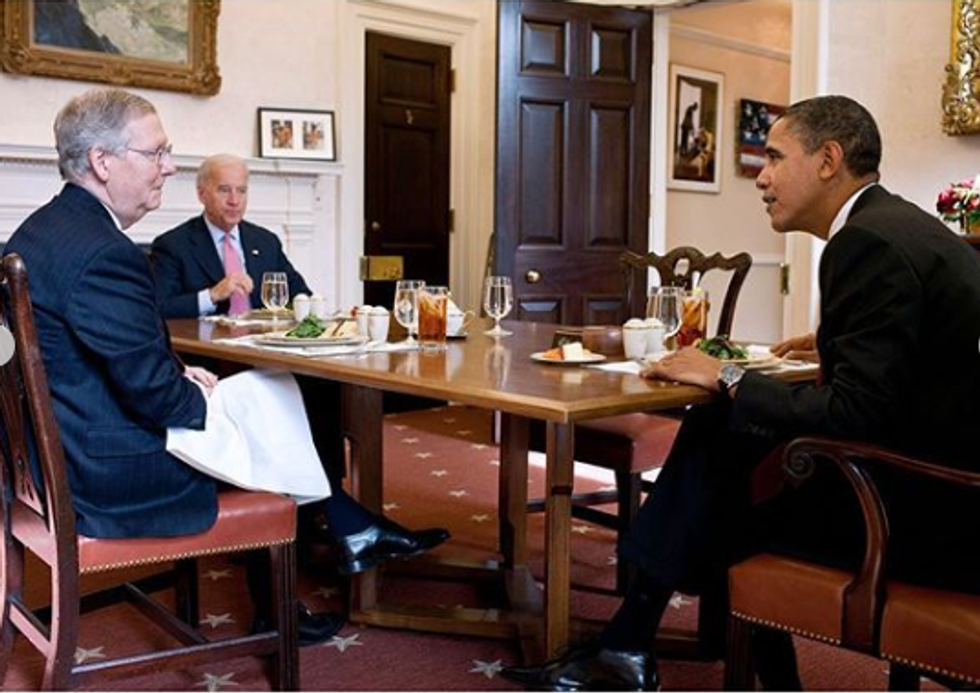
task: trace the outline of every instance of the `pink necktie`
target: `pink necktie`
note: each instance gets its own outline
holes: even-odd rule
[[[230,232],[226,232],[223,241],[223,257],[226,276],[243,273],[243,268],[240,259],[232,241],[232,237]],[[229,315],[236,316],[249,312],[250,304],[249,298],[237,291],[230,296],[230,304]]]

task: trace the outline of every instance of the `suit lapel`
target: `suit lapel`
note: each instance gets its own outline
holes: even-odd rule
[[[247,222],[241,221],[239,225],[240,240],[245,258],[246,271],[252,279],[255,286],[260,287],[265,266],[260,239],[256,233],[247,224]]]
[[[197,218],[189,236],[189,243],[193,248],[193,257],[212,285],[216,284],[224,278],[225,272],[222,259],[218,253],[206,224],[202,216]]]

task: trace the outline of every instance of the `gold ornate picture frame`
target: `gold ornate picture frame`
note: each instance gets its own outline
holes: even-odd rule
[[[953,4],[950,63],[946,67],[946,81],[943,88],[942,105],[942,130],[949,135],[980,134],[980,0],[954,0]]]
[[[216,32],[221,0],[144,0],[128,3],[114,3],[110,10],[116,14],[102,16],[85,14],[83,3],[53,0],[0,0],[0,66],[5,72],[101,82],[122,86],[134,86],[211,95],[218,93],[221,81],[216,61]],[[92,26],[93,21],[102,21],[103,25]]]

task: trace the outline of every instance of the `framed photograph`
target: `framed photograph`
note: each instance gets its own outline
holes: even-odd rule
[[[333,111],[293,110],[262,108],[258,110],[259,122],[259,156],[265,158],[307,159],[325,161],[336,161],[335,119]]]
[[[204,95],[218,94],[221,83],[216,60],[216,29],[221,0],[143,0],[128,2],[97,2],[82,0],[10,0],[0,3],[0,67],[8,72],[187,92]]]
[[[765,162],[765,145],[769,129],[772,124],[786,108],[786,107],[742,98],[738,103],[737,132],[737,173],[741,176],[754,178],[760,173]]]
[[[722,74],[671,64],[670,71],[669,122],[670,158],[668,165],[668,187],[673,189],[706,192],[720,192],[720,161],[716,153],[722,150],[722,122],[724,78]]]

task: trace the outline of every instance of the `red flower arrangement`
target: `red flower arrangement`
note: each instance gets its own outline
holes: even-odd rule
[[[958,222],[963,232],[968,232],[975,228],[980,228],[980,174],[952,185],[941,191],[936,203],[936,208],[942,220],[949,222]]]

